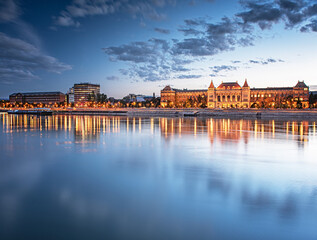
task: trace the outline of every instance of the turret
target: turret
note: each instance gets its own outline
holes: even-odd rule
[[[212,79],[211,82],[207,92],[208,94],[208,100],[207,104],[208,108],[215,108],[216,104],[215,105],[216,99],[216,94],[214,85]]]
[[[245,108],[249,108],[250,106],[250,88],[247,82],[247,80],[246,78],[243,86],[242,89],[242,107]]]
[[[243,86],[244,89],[245,87],[249,88],[249,86],[247,82],[247,80],[246,78]]]

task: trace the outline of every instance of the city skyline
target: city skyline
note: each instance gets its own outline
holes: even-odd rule
[[[56,90],[66,93],[69,87],[78,82],[86,82],[97,83],[101,85],[100,91],[116,98],[121,98],[132,92],[146,95],[159,94],[161,89],[167,84],[175,88],[207,89],[211,78],[216,86],[223,82],[243,81],[247,78],[249,84],[255,87],[279,87],[292,86],[294,82],[303,81],[310,87],[317,85],[317,73],[313,71],[317,61],[315,57],[317,50],[315,42],[317,37],[317,1],[290,1],[286,0],[272,1],[197,1],[174,1],[170,0],[144,1],[108,1],[104,0],[94,1],[80,0],[53,2],[7,0],[0,3],[0,52],[2,60],[0,64],[0,98],[7,98],[12,92],[27,92]]]

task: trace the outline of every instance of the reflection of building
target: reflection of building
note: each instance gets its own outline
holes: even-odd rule
[[[95,98],[97,94],[100,94],[100,85],[98,84],[85,83],[81,83],[79,84],[74,84],[74,99],[75,103],[84,102],[86,102],[91,99],[88,98],[92,97]]]
[[[23,103],[42,103],[46,104],[63,103],[65,100],[65,96],[63,93],[59,92],[31,92],[29,93],[14,93],[9,96],[10,102],[11,103],[16,103],[14,102]]]
[[[253,105],[259,107],[274,107],[275,104],[295,107],[300,102],[303,108],[309,108],[309,87],[303,82],[298,82],[294,87],[272,88],[250,88],[246,79],[242,87],[236,82],[222,83],[216,88],[211,80],[210,87],[206,90],[186,90],[173,89],[169,86],[166,86],[161,92],[161,104],[164,108],[169,105],[173,106],[177,106],[181,105],[189,99],[196,100],[200,97],[203,98],[207,96],[208,97],[207,106],[209,108],[249,108]]]
[[[304,142],[308,141],[309,131],[316,132],[316,125],[313,121],[311,128],[308,121],[287,121],[265,120],[248,120],[226,119],[219,119],[179,118],[160,118],[160,128],[162,136],[168,139],[174,136],[192,135],[196,136],[208,134],[211,143],[214,143],[216,140],[222,143],[238,143],[241,139],[246,144],[248,143],[250,138],[273,138],[283,136],[287,138],[291,137],[299,142]]]

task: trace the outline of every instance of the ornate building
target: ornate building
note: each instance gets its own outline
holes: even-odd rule
[[[193,102],[202,101],[206,100],[206,106],[209,108],[239,108],[262,107],[268,108],[279,107],[297,107],[297,104],[301,104],[303,108],[309,108],[309,87],[303,82],[298,81],[298,83],[293,87],[271,88],[273,87],[263,88],[250,88],[246,79],[242,87],[236,82],[230,82],[222,83],[216,88],[211,80],[210,87],[206,90],[187,90],[173,89],[169,86],[166,86],[161,92],[161,107],[173,106],[180,107],[185,106],[186,101],[190,100]]]

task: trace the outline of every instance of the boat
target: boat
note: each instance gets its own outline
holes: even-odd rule
[[[197,116],[198,112],[199,111],[185,111],[187,112],[182,112],[181,115],[183,115],[185,117],[193,117]]]

